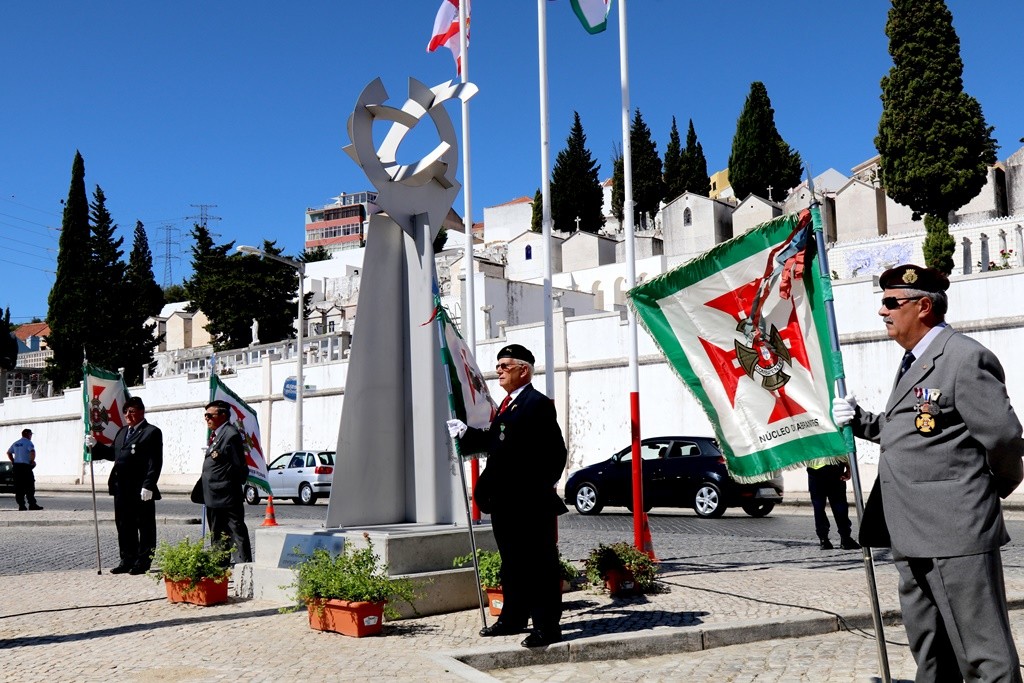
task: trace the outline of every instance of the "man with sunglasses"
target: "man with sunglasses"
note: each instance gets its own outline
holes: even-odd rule
[[[481,630],[480,635],[487,637],[519,634],[526,629],[528,619],[532,621],[532,632],[521,642],[524,647],[546,646],[561,640],[561,586],[557,538],[557,517],[568,510],[553,488],[566,466],[566,450],[552,400],[532,387],[534,355],[520,344],[509,344],[498,352],[496,369],[500,386],[508,393],[487,430],[469,428],[459,420],[448,420],[448,429],[470,452],[487,450],[487,464],[474,489],[474,500],[483,512],[491,514],[492,528],[502,562],[501,578],[504,601],[500,617],[494,624]]]
[[[252,556],[248,530],[244,518],[244,501],[243,488],[249,472],[245,454],[243,438],[235,426],[229,422],[231,406],[224,400],[215,400],[205,405],[204,418],[209,434],[202,470],[201,482],[211,536],[214,542],[222,546],[234,545],[233,559],[238,562],[252,562]]]
[[[881,274],[882,306],[879,311],[888,333],[905,351],[884,412],[874,414],[859,408],[853,394],[833,400],[833,416],[837,425],[851,424],[855,436],[880,444],[878,475],[866,505],[859,540],[867,547],[890,547],[900,577],[899,590],[903,621],[918,668],[916,681],[957,680],[1021,681],[1019,663],[1009,624],[1000,548],[1009,541],[999,500],[1010,494],[1024,478],[1022,427],[1007,396],[1004,372],[995,354],[974,340],[946,325],[948,278],[938,271],[906,263]]]
[[[114,498],[114,509],[120,559],[119,565],[110,570],[112,574],[127,573],[133,575],[145,574],[149,569],[156,543],[155,501],[161,498],[157,484],[162,468],[162,431],[145,420],[145,404],[140,397],[132,396],[125,401],[125,416],[127,424],[119,429],[111,444],[99,444],[93,434],[86,435],[85,442],[90,448],[94,459],[114,460],[108,481],[108,491]]]

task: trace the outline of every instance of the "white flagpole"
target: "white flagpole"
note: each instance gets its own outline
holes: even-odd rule
[[[622,112],[624,204],[625,257],[627,268],[627,287],[631,289],[636,286],[634,220],[630,133],[630,108],[626,0],[619,0],[619,35]],[[632,459],[634,543],[638,549],[643,549],[643,518],[644,514],[640,445],[639,384],[637,327],[636,314],[632,307],[627,307],[629,351],[630,398]]]
[[[543,296],[544,310],[544,359],[545,393],[549,399],[554,400],[554,368],[552,292],[552,251],[549,158],[549,129],[546,22],[546,4],[549,0],[538,0],[538,45],[540,108],[540,146],[541,156],[542,230],[544,262]]]

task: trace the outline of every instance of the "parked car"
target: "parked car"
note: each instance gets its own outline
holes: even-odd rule
[[[268,464],[268,477],[273,497],[278,498],[291,498],[296,504],[313,505],[318,498],[328,497],[330,494],[334,470],[334,451],[298,451],[281,454]],[[260,491],[254,487],[245,485],[245,501],[253,506],[261,501]]]
[[[0,460],[0,492],[13,493],[15,492],[14,482],[13,465],[8,459]]]
[[[721,517],[727,508],[739,506],[748,514],[755,517],[765,517],[783,498],[783,481],[781,476],[751,484],[739,484],[728,475],[724,457],[715,439],[707,437],[669,436],[644,439],[641,443],[644,506],[646,511],[654,507],[692,507],[699,516],[709,518]],[[565,501],[583,515],[597,514],[606,506],[624,506],[632,510],[632,447],[626,447],[608,459],[576,471],[569,476],[565,489]]]

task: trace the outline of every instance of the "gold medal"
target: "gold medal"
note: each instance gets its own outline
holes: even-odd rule
[[[935,429],[936,425],[934,417],[927,412],[920,412],[915,419],[915,425],[918,431],[923,434],[929,434]]]

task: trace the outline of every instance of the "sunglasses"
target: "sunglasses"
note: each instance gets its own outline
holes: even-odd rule
[[[903,303],[910,301],[916,301],[925,297],[896,297],[891,296],[881,298],[881,303],[884,308],[888,310],[896,310],[902,307]]]
[[[518,366],[518,363],[500,363],[495,366],[496,372],[508,371],[513,368]]]
[[[217,417],[219,413],[204,413],[204,419],[213,419]]]

